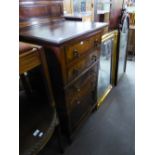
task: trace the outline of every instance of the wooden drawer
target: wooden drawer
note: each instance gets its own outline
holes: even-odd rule
[[[94,48],[98,48],[100,46],[101,40],[101,34],[98,34],[94,36],[93,39]]]
[[[79,100],[78,101],[75,106],[70,113],[71,123],[72,130],[74,130],[74,127],[75,129],[77,125],[80,124],[80,123],[85,117],[92,109],[92,104],[94,104],[94,99],[93,101],[92,93],[88,93],[84,98],[82,98]]]
[[[82,97],[83,98],[94,91],[96,89],[97,79],[97,71],[98,65],[96,64],[93,68],[88,71],[79,79],[70,86],[67,88],[66,93],[66,97],[67,103],[69,104],[69,108],[71,112],[76,106],[76,103],[77,105],[80,101]]]
[[[81,41],[71,45],[67,47],[66,47],[65,51],[66,49],[66,59],[67,63],[71,62],[72,60],[80,58],[82,54],[83,54],[92,48],[93,48],[92,39],[93,38],[90,38],[86,40],[81,40]]]
[[[94,52],[89,53],[89,55],[87,55],[87,56],[83,58],[78,62],[72,66],[68,68],[67,72],[67,76],[68,82],[72,80],[76,77],[78,76],[86,69],[95,62],[99,59],[99,52],[96,50],[92,51]]]
[[[98,47],[98,45],[99,45],[101,41],[101,37],[100,34],[96,34],[98,35],[95,35],[87,39],[83,40],[80,41],[73,44],[71,44],[65,47],[66,60],[67,64],[76,59],[79,59],[80,58],[90,50],[92,50],[94,48]]]
[[[19,70],[20,74],[21,74],[29,70],[30,70],[35,67],[41,64],[41,59],[40,61],[39,55],[36,48],[33,48],[31,51],[23,53],[24,54],[20,54],[19,65]]]

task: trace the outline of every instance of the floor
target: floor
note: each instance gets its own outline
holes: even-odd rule
[[[134,140],[135,142],[135,65],[134,61],[128,61],[126,73],[119,83],[117,87],[113,88],[109,95],[106,99],[104,103],[98,110],[93,113],[80,129],[76,137],[73,142],[69,147],[67,144],[64,155],[134,155],[135,153]],[[45,149],[41,151],[39,155],[58,155],[60,154],[57,149],[57,143],[50,142],[45,148]]]

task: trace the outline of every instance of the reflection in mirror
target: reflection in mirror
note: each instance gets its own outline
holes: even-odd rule
[[[111,83],[111,71],[112,57],[113,41],[113,39],[108,39],[110,40],[107,40],[103,42],[102,41],[101,48],[100,63],[99,75],[98,84],[98,98],[100,99],[103,95],[108,87]]]
[[[127,18],[126,18],[123,25],[122,31],[120,33],[120,40],[119,49],[119,53],[118,68],[118,80],[119,80],[125,71],[126,57],[127,42],[128,40],[128,23]]]

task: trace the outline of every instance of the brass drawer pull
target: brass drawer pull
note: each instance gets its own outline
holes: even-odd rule
[[[80,92],[81,91],[80,88],[77,88],[77,92]]]
[[[79,105],[81,103],[78,99],[76,103]]]
[[[95,62],[97,60],[97,56],[95,55],[94,54],[91,58],[92,62]]]
[[[99,47],[99,41],[96,39],[94,42],[94,47]]]
[[[80,56],[80,55],[77,49],[73,49],[73,57],[75,58],[79,58]]]
[[[71,87],[75,90],[74,91],[80,92],[81,90],[79,86],[74,85]]]

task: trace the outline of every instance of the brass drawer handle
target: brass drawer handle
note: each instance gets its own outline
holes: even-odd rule
[[[99,47],[99,42],[97,38],[94,42],[94,47]]]
[[[91,58],[92,62],[95,62],[97,60],[97,56],[95,55],[94,54]]]
[[[73,57],[75,58],[79,58],[80,56],[80,55],[77,49],[73,49]]]
[[[80,87],[73,85],[72,87],[72,91],[73,90],[76,92],[80,92],[81,91]]]
[[[79,105],[81,103],[78,99],[76,103],[77,104]]]
[[[80,88],[77,88],[77,92],[80,92],[81,91]]]
[[[77,92],[80,92],[81,90],[81,89],[75,86],[74,87]]]

